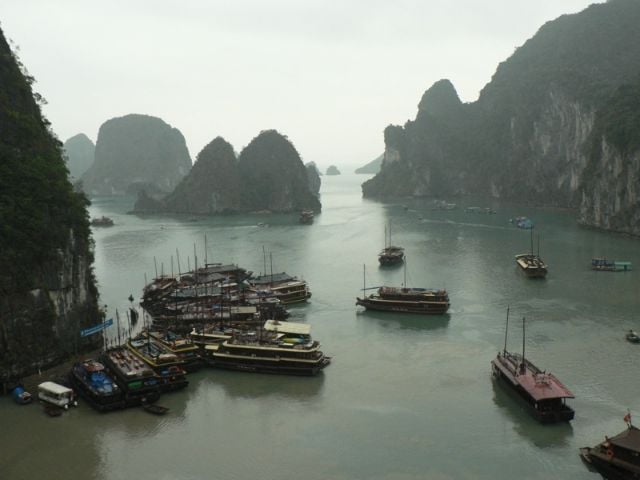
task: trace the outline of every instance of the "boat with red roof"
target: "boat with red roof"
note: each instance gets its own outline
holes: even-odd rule
[[[556,377],[552,374],[539,368],[525,357],[525,321],[523,316],[523,343],[522,354],[510,352],[506,350],[509,309],[507,315],[507,327],[505,333],[505,347],[491,362],[493,378],[518,395],[524,402],[534,417],[541,423],[553,423],[573,420],[575,414],[574,410],[565,401],[574,397],[571,391]]]

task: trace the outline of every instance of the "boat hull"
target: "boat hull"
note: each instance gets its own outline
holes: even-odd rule
[[[247,372],[287,375],[306,376],[314,376],[320,373],[331,361],[325,356],[322,361],[309,365],[297,365],[293,362],[259,359],[254,359],[250,357],[239,359],[230,359],[214,356],[207,361],[209,366],[216,368]]]
[[[402,313],[428,315],[441,315],[446,313],[450,305],[446,302],[396,302],[385,300],[381,300],[369,298],[357,298],[356,304],[364,307],[368,310]]]
[[[606,479],[611,480],[619,480],[640,479],[640,474],[631,472],[617,466],[613,462],[615,461],[597,453],[596,449],[588,447],[584,447],[580,449],[580,456],[583,461],[589,470],[596,471]]]

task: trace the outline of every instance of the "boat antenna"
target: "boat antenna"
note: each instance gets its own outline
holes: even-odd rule
[[[154,263],[155,273],[155,277],[158,278],[158,274],[157,265],[156,257],[154,255]]]
[[[540,236],[538,233],[537,238],[537,256],[540,257]]]
[[[363,264],[363,296],[366,289],[366,264]]]
[[[178,278],[182,277],[181,276],[181,272],[180,261],[178,248],[176,248],[177,265],[178,267]]]
[[[273,267],[272,254],[270,251],[270,286],[272,286],[273,282]]]
[[[204,239],[204,252],[205,254],[204,263],[205,269],[207,266],[208,257],[207,254],[207,237],[205,232]]]
[[[507,350],[507,341],[508,327],[509,313],[510,307],[508,304],[507,312],[506,323],[505,332],[505,336],[504,345],[503,354],[506,354]]]
[[[117,326],[117,330],[118,346],[122,345],[121,344],[120,333],[120,322],[118,310],[116,308],[116,316]]]
[[[262,246],[263,254],[263,268],[264,268],[263,272],[265,273],[263,273],[266,277],[266,254],[264,245]]]

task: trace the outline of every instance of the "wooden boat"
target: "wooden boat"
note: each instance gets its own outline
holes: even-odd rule
[[[640,337],[635,331],[631,330],[629,330],[625,336],[626,340],[632,343],[640,343]]]
[[[450,306],[449,296],[445,289],[414,288],[380,286],[382,287],[372,287],[378,289],[376,294],[372,294],[363,298],[357,297],[356,304],[364,307],[369,310],[385,311],[401,313],[422,314],[445,314],[448,310]],[[404,285],[406,285],[406,262],[405,265],[405,278]],[[363,285],[363,292],[367,290],[366,285]]]
[[[627,422],[628,428],[622,432],[612,437],[605,437],[604,441],[593,447],[584,447],[580,449],[580,456],[590,470],[594,470],[601,474],[604,478],[617,480],[632,479],[636,479],[640,478],[640,430],[632,425],[630,419],[630,413],[625,416]]]
[[[106,227],[113,226],[114,224],[113,220],[111,218],[104,216],[101,217],[92,219],[90,223],[92,227],[93,226]]]
[[[72,389],[54,382],[46,381],[38,385],[38,398],[42,403],[52,405],[59,408],[67,409],[71,406],[77,406],[77,403],[74,391]]]
[[[280,303],[284,305],[305,302],[311,297],[311,293],[305,280],[301,280],[294,276],[291,276],[284,272],[274,274],[263,275],[248,279],[251,286],[249,291],[262,298],[274,298],[278,299]]]
[[[312,224],[314,220],[314,212],[311,210],[302,210],[300,214],[299,219],[300,223],[305,224]]]
[[[387,235],[387,230],[385,227],[385,246],[378,255],[378,259],[380,266],[393,266],[401,264],[404,260],[404,248],[402,247],[392,245],[391,238],[391,227],[389,226]]]
[[[310,334],[310,325],[298,323],[267,320],[263,326],[255,331],[239,332],[234,333],[232,337],[219,343],[205,345],[207,363],[213,367],[249,372],[296,375],[315,375],[330,364],[331,359],[322,353],[319,342],[312,340]]]
[[[572,420],[575,414],[574,410],[566,404],[566,400],[575,397],[562,382],[549,372],[541,370],[525,357],[525,321],[523,317],[523,345],[522,354],[507,351],[508,311],[507,312],[507,326],[505,330],[505,344],[504,348],[491,363],[493,378],[514,393],[524,404],[532,415],[541,423],[553,423]]]
[[[152,402],[157,400],[160,396],[159,379],[153,370],[149,366],[126,347],[117,347],[112,349],[107,350],[100,358],[101,363],[104,364],[108,372],[113,376],[121,390],[124,392],[126,406],[137,406],[144,402]]]
[[[631,262],[625,261],[620,261],[608,260],[605,258],[592,258],[591,265],[591,270],[602,271],[623,272],[627,271],[631,271],[632,267]]]
[[[127,406],[124,393],[106,369],[104,365],[95,359],[90,359],[74,364],[71,369],[70,380],[75,389],[86,402],[93,408],[102,412],[123,408]]]
[[[20,405],[25,405],[31,403],[33,398],[30,392],[26,391],[22,385],[18,385],[11,391],[11,395],[15,402]]]
[[[142,406],[144,410],[150,413],[157,415],[162,415],[166,414],[169,410],[169,409],[170,408],[151,403],[143,403]]]
[[[184,369],[184,361],[150,336],[146,336],[128,340],[127,346],[133,354],[137,356],[152,368],[158,378],[160,390],[162,392],[172,391],[185,388],[189,383],[186,377],[186,372]]]
[[[538,243],[538,254],[534,254],[533,249],[533,229],[531,229],[531,252],[527,254],[520,254],[515,256],[516,262],[522,271],[530,278],[544,278],[547,274],[548,268],[545,262],[541,258],[539,254],[539,240]]]

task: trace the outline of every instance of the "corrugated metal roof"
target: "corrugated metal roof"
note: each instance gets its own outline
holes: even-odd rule
[[[271,320],[267,320],[264,325],[264,328],[269,331],[273,331],[283,333],[287,333],[303,335],[310,335],[311,325],[307,324],[298,323],[283,321]]]

